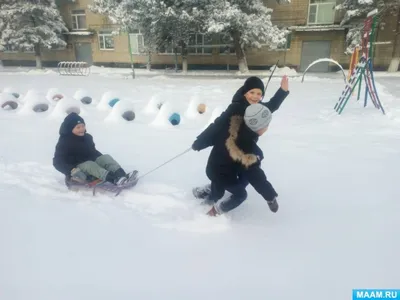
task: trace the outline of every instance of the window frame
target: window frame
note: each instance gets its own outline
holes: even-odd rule
[[[72,30],[78,31],[81,30],[86,30],[88,29],[87,24],[86,15],[86,11],[83,9],[74,9],[76,10],[71,10],[72,28]],[[85,28],[79,28],[79,17],[84,17]],[[83,11],[83,13],[75,13],[79,11]],[[76,28],[73,27],[76,25]]]
[[[129,41],[130,51],[132,55],[143,55],[140,50],[141,50],[141,46],[143,50],[144,48],[144,36],[141,32],[140,30],[133,30],[137,32],[129,32]],[[134,50],[132,47],[131,39],[134,38],[135,38],[137,42],[138,47],[137,48],[137,52],[134,52]],[[141,45],[140,42],[140,38],[138,37],[141,37]]]
[[[195,32],[197,33],[192,33],[191,36],[192,38],[194,35],[194,44],[191,44],[189,39],[188,50],[189,55],[212,55],[213,53],[213,49],[215,48],[213,45],[213,39],[212,35],[208,35],[201,33],[199,33]],[[198,43],[198,38],[201,37],[201,41],[202,42]],[[206,53],[207,49],[211,49],[211,52],[207,52]],[[210,43],[205,43],[207,40],[207,38]]]
[[[98,40],[99,50],[102,51],[114,51],[115,49],[115,43],[114,36],[111,30],[100,30],[98,33]],[[106,38],[111,38],[112,40],[112,48],[107,48],[106,45]]]
[[[309,3],[307,18],[307,24],[310,25],[330,25],[334,24],[335,20],[335,16],[336,12],[334,8],[337,5],[335,0],[316,0],[316,2],[311,4],[312,0],[310,0]],[[332,5],[332,21],[328,22],[322,22],[318,21],[318,14],[320,6],[329,6],[327,5]],[[314,6],[316,10],[315,13],[315,20],[314,22],[310,22],[310,14],[311,10]]]
[[[234,45],[233,45],[230,40],[229,43],[224,43],[223,38],[226,37],[229,39],[231,38],[229,34],[225,33],[219,33],[218,40],[219,41],[218,46],[219,55],[236,55],[236,51]],[[228,53],[225,52],[227,51],[220,51],[224,49],[225,49],[227,48],[231,51]]]

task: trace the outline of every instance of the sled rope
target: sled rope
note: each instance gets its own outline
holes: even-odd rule
[[[151,173],[162,167],[172,161],[176,159],[185,154],[191,150],[193,149],[191,147],[189,148],[183,152],[174,157],[157,167],[144,174],[140,176],[138,176],[138,180],[140,178],[142,178]]]

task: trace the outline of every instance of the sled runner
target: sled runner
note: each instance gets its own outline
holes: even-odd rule
[[[93,178],[88,181],[83,182],[78,180],[74,178],[65,178],[65,182],[68,189],[73,190],[88,189],[88,190],[92,189],[93,193],[93,196],[95,196],[98,189],[109,192],[114,193],[114,196],[118,196],[123,190],[132,188],[137,184],[138,180],[138,171],[133,171],[127,181],[120,185],[116,185],[112,183],[98,179]]]

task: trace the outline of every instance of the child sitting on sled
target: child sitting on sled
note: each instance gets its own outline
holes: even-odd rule
[[[279,207],[276,198],[278,195],[264,173],[260,166],[260,162],[262,158],[262,152],[256,143],[258,137],[264,134],[267,130],[272,117],[272,113],[268,108],[261,104],[252,104],[246,109],[244,118],[237,115],[230,118],[229,127],[225,130],[221,130],[215,139],[215,143],[209,157],[206,169],[206,173],[211,182],[209,192],[203,191],[197,194],[198,198],[204,199],[206,203],[214,205],[207,215],[214,216],[225,213],[236,208],[247,198],[246,183],[241,180],[242,175],[267,202],[269,207],[272,212],[277,212]],[[224,195],[226,190],[233,195],[226,199],[218,202]]]
[[[128,174],[121,167],[109,154],[103,154],[96,149],[92,136],[86,132],[86,127],[84,119],[77,114],[73,112],[67,115],[60,127],[59,132],[60,136],[56,146],[53,161],[54,168],[66,176],[66,182],[73,181],[83,183],[89,182],[98,179],[110,182],[118,186],[124,185],[127,181],[131,180],[136,171]]]

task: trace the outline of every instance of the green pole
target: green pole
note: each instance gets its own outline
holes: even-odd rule
[[[341,114],[348,101],[352,94],[358,83],[359,81],[361,84],[362,75],[361,73],[357,80],[357,82],[353,87],[351,91],[344,101],[342,105],[339,108],[338,106],[338,110],[337,110],[339,114]]]
[[[361,79],[358,84],[358,91],[357,102],[360,98],[361,90]]]
[[[369,40],[370,45],[369,52],[369,57],[371,60],[372,63],[373,61],[373,49],[374,45],[373,44],[375,40],[375,36],[377,23],[377,16],[376,14],[373,18],[373,20],[371,28],[370,41]]]
[[[132,77],[134,80],[135,76],[134,64],[133,61],[132,52],[130,40],[130,36],[129,31],[127,35],[128,37],[128,45],[130,57],[131,63],[132,73]]]

